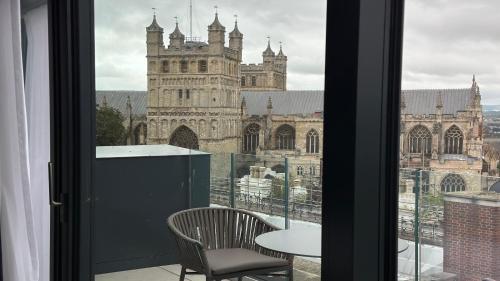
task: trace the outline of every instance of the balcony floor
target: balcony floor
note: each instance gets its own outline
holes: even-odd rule
[[[181,268],[177,263],[176,265],[167,265],[163,266],[140,269],[117,272],[96,275],[95,281],[178,281]],[[322,279],[319,276],[299,270],[295,270],[294,275],[294,280],[299,281],[318,281]],[[205,276],[201,275],[187,275],[185,280],[190,281],[206,281]],[[262,279],[245,278],[244,281],[260,280],[264,280]],[[286,280],[286,278],[272,278],[268,280]]]

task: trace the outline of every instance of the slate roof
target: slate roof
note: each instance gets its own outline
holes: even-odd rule
[[[441,94],[443,105],[443,114],[451,114],[455,115],[458,111],[462,111],[466,110],[467,106],[470,102],[471,92],[471,88],[466,88],[462,89],[433,89],[411,90],[403,90],[402,93],[403,94],[402,99],[406,105],[405,114],[423,115],[436,114],[436,106],[439,93]]]
[[[131,103],[132,107],[132,114],[137,116],[146,115],[147,99],[147,91],[96,91],[96,104],[101,105],[103,102],[103,98],[105,95],[108,106],[118,109],[125,117],[127,114],[127,97],[130,96]]]
[[[267,114],[267,105],[270,96],[272,103],[272,113],[282,115],[310,115],[316,113],[320,113],[324,111],[324,91],[320,90],[298,90],[294,91],[273,91],[265,92],[241,91],[241,98],[245,98],[248,115],[263,115]],[[443,114],[456,114],[457,112],[466,110],[470,100],[470,88],[452,89],[406,90],[402,91],[404,101],[406,106],[405,113],[417,115],[427,114],[436,114],[436,109],[437,98],[440,92],[443,104]],[[97,91],[96,96],[96,104],[102,104],[103,97],[105,94],[108,105],[117,109],[124,114],[126,114],[126,109],[127,97],[130,96],[132,107],[132,114],[138,116],[146,114],[147,100],[147,91]]]
[[[272,113],[275,114],[285,115],[298,114],[309,115],[318,112],[323,112],[324,104],[324,91],[301,91],[299,90],[295,91],[276,91],[262,92],[242,91],[240,96],[245,98],[248,115],[262,115],[267,114],[267,106],[269,97],[271,97],[272,103]]]

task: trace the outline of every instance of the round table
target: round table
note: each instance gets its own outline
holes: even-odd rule
[[[398,253],[401,253],[405,251],[409,248],[409,244],[407,240],[399,239],[398,237]]]
[[[321,258],[321,229],[313,228],[310,229],[306,228],[301,228],[299,229],[293,229],[273,231],[259,235],[255,239],[256,244],[264,248],[271,250],[294,255],[306,257]]]

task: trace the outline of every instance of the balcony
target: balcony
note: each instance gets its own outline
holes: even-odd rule
[[[97,253],[108,253],[108,259],[97,259],[96,269],[102,269],[96,277],[97,281],[127,280],[131,281],[178,280],[180,271],[176,258],[176,250],[165,223],[168,214],[178,210],[199,206],[214,206],[233,207],[248,210],[258,214],[266,220],[282,228],[321,228],[322,187],[320,162],[313,160],[308,161],[276,155],[210,154],[164,145],[155,146],[98,148],[96,215]],[[500,206],[500,194],[489,191],[500,179],[471,173],[459,173],[436,171],[426,171],[406,168],[400,170],[399,186],[393,187],[399,190],[399,220],[398,225],[399,241],[398,266],[399,280],[454,280],[462,274],[469,274],[456,265],[457,254],[478,255],[469,247],[465,247],[455,232],[468,230],[480,249],[498,248],[500,241],[482,239],[472,226],[463,223],[453,224],[461,218],[460,210],[479,208],[485,212],[497,213]],[[295,257],[294,263],[295,280],[320,280],[321,259]],[[495,273],[485,267],[481,276],[492,278]],[[203,276],[188,276],[189,280],[205,280]],[[495,225],[487,225],[480,233],[493,229]],[[482,215],[467,222],[481,220]],[[164,207],[176,203],[175,208]],[[486,263],[491,257],[482,257]],[[477,212],[471,211],[469,216],[474,216]],[[251,276],[245,280],[257,280]]]

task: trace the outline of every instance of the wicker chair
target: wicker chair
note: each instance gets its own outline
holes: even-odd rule
[[[181,269],[180,281],[184,280],[186,274],[204,274],[207,281],[227,279],[236,277],[241,281],[244,276],[261,275],[288,276],[288,280],[293,280],[293,256],[286,254],[265,249],[256,245],[255,239],[258,235],[279,229],[254,214],[243,210],[227,208],[197,208],[182,211],[172,214],[168,219],[168,225],[175,237],[179,249]],[[187,269],[194,270],[188,272]],[[281,274],[278,272],[286,272]]]

